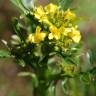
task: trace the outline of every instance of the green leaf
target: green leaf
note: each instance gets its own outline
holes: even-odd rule
[[[67,57],[65,60],[71,64],[79,65],[80,63],[80,57],[76,56],[74,57]]]
[[[83,73],[80,77],[80,80],[84,82],[85,84],[89,84],[89,83],[92,79],[92,77],[90,73],[88,72]]]
[[[24,77],[28,76],[32,77],[32,83],[34,87],[37,87],[38,85],[38,80],[37,76],[33,73],[29,72],[21,72],[17,75],[19,76],[23,76]]]
[[[61,81],[61,86],[63,93],[67,95],[68,93],[68,89],[67,82],[67,78]]]
[[[32,73],[28,72],[21,72],[17,75],[19,76],[23,76],[24,77],[28,76],[32,76]]]
[[[96,76],[96,67],[93,67],[90,71],[89,70],[90,74],[92,74]]]
[[[17,61],[20,66],[25,67],[26,65],[24,61],[25,60],[20,59]]]
[[[23,3],[26,8],[30,9],[34,8],[35,5],[38,0],[22,0]]]
[[[9,51],[1,50],[0,51],[0,58],[7,58],[11,57],[11,55]]]
[[[24,5],[22,1],[23,0],[9,0],[20,9],[22,9],[20,10],[26,14],[28,13],[28,10]]]
[[[56,86],[52,85],[50,85],[49,90],[49,96],[56,96]]]
[[[89,53],[90,58],[89,59],[91,64],[94,64],[96,61],[96,50],[95,49],[91,49],[90,48]]]
[[[13,18],[12,22],[13,26],[14,29],[16,33],[20,38],[23,42],[25,39],[25,38],[22,33],[21,30],[21,25],[18,20],[17,18]]]
[[[71,7],[69,6],[71,5],[73,0],[59,0],[59,4],[63,10],[65,10]]]

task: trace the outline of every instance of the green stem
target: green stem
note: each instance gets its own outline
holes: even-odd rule
[[[33,93],[34,95],[32,96],[55,96],[56,95],[55,92],[55,85],[52,85],[48,86],[50,87],[46,86],[46,84],[42,83],[43,84],[38,84],[40,85],[36,88],[34,88],[34,92]]]
[[[46,89],[42,88],[38,87],[40,88],[34,88],[34,94],[33,92],[34,95],[32,96],[48,96],[48,93]]]

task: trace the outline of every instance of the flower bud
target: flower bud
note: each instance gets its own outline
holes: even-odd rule
[[[12,37],[11,42],[11,44],[16,45],[20,44],[21,40],[20,39],[17,35],[12,35],[11,39]]]

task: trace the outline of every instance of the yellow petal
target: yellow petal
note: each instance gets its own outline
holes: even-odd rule
[[[58,33],[59,34],[55,34],[54,37],[56,40],[60,39],[60,34]]]
[[[38,26],[37,25],[36,30],[34,36],[34,43],[38,43],[42,41],[42,39],[43,41],[46,35],[46,33],[41,32],[41,28]]]
[[[53,26],[49,26],[51,27],[49,29],[52,34],[56,34],[58,30],[57,27]]]
[[[72,38],[75,43],[79,43],[79,42],[81,38],[80,32],[79,31],[75,31],[75,33],[73,37]]]
[[[36,13],[37,12],[39,12],[37,13],[41,15],[45,14],[44,10],[42,6],[41,6],[37,7]]]
[[[77,16],[72,12],[70,10],[69,8],[65,13],[65,17],[63,18],[68,19],[73,19]]]
[[[46,36],[46,33],[43,33],[42,31],[41,36],[43,41]]]
[[[68,36],[68,32],[69,33],[72,31],[71,28],[65,28],[64,32],[63,33],[64,36]]]
[[[79,43],[79,42],[81,38],[81,34],[80,33],[76,28],[77,27],[72,27],[72,39],[75,43]]]
[[[46,35],[45,33],[38,33],[40,34],[36,34],[34,37],[34,42],[37,43],[41,42],[43,39],[44,41],[44,39]]]
[[[29,34],[28,39],[27,37],[27,42],[31,42],[30,43],[34,42],[34,38],[33,34]]]
[[[64,33],[65,29],[64,26],[61,26],[59,29],[60,34],[61,33]]]
[[[48,35],[49,40],[53,39],[53,34],[51,33],[49,33],[49,37]]]
[[[40,33],[41,29],[38,25],[36,28],[36,33]]]
[[[52,25],[51,27],[50,25],[49,31],[50,29],[52,40],[54,38],[58,40],[59,38],[60,40],[60,34],[59,29],[56,28],[58,27],[56,27]],[[52,36],[53,36],[53,37],[52,38]]]
[[[40,19],[44,17],[45,17],[45,13],[43,8],[44,7],[41,6],[37,7],[37,8],[34,14],[35,18]]]
[[[47,5],[45,8],[45,9],[48,13],[52,13],[56,12],[56,11],[58,8],[58,6],[54,4],[50,3],[52,4]]]

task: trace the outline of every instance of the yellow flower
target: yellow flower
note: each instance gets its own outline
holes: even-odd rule
[[[73,27],[72,29],[73,35],[73,37],[72,38],[75,43],[79,43],[80,39],[81,39],[81,35],[79,30],[78,30]]]
[[[68,20],[72,19],[75,19],[76,17],[76,15],[72,12],[71,12],[69,8],[65,13],[64,15],[64,19],[70,19]]]
[[[38,22],[43,22],[49,25],[51,25],[51,23],[50,23],[46,14],[42,6],[41,6],[37,7],[37,8],[34,14],[35,18],[36,18],[40,21]]]
[[[68,34],[72,34],[71,31],[72,33],[72,29],[70,28],[65,28],[64,32],[63,33],[64,36],[68,36]]]
[[[48,35],[49,40],[53,39],[53,38],[57,40],[60,39],[60,33],[57,28],[58,27],[56,27],[52,25],[52,27],[51,25],[49,29],[51,33],[49,33],[49,37]]]
[[[57,5],[51,3],[46,6],[45,7],[46,12],[51,13],[55,13],[57,11],[58,7]]]
[[[62,26],[59,28],[59,32],[62,34],[64,34],[65,28],[66,27]]]
[[[73,76],[77,71],[77,67],[75,65],[71,64],[60,64],[61,70],[64,71],[64,75],[69,75]]]
[[[27,37],[27,42],[31,42],[30,43],[34,42],[34,38],[33,34],[29,34],[28,39]]]
[[[79,43],[80,39],[81,39],[81,35],[79,29],[78,31],[76,27],[72,27],[71,30],[73,32],[68,33],[68,36],[72,38],[72,39],[75,43]]]
[[[46,33],[42,32],[41,33],[41,29],[38,25],[36,28],[35,34],[34,35],[32,34],[29,35],[27,41],[27,42],[34,43],[39,43],[44,40],[44,39],[46,35]]]
[[[42,32],[41,33],[41,28],[38,26],[37,25],[34,37],[34,41],[35,43],[39,43],[39,42],[43,41],[46,35],[46,33]]]
[[[41,22],[45,19],[47,19],[46,13],[45,12],[42,6],[38,6],[40,7],[37,7],[35,13],[34,14],[35,18],[39,19],[40,23]]]
[[[42,6],[38,6],[40,7],[37,7],[35,13],[34,12],[35,18],[39,19],[44,16],[45,16],[45,14],[44,10]]]

